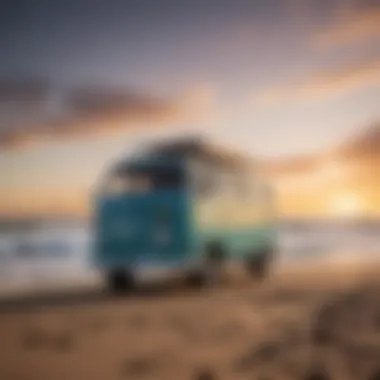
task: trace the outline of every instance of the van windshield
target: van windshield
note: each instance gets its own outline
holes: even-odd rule
[[[149,165],[139,166],[141,165],[128,165],[128,166],[115,170],[107,177],[103,187],[103,193],[110,194],[144,193],[165,190],[172,190],[185,188],[185,178],[183,169],[175,166]]]

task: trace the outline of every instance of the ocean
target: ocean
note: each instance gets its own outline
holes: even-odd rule
[[[50,222],[45,224],[41,223],[38,227],[20,231],[14,230],[0,233],[0,287],[2,291],[16,289],[47,288],[58,285],[65,286],[93,281],[99,275],[90,264],[91,230],[87,223],[71,225]],[[278,233],[278,265],[314,265],[318,263],[334,263],[376,261],[380,259],[380,221],[374,222],[317,222],[303,221],[301,222],[283,222],[279,224]]]

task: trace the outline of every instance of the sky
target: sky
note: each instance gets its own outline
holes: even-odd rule
[[[86,214],[93,186],[106,165],[148,138],[187,133],[203,133],[220,142],[265,160],[285,160],[289,157],[319,154],[335,147],[380,119],[380,0],[212,0],[204,1],[124,0],[15,1],[0,2],[0,185],[0,215]]]

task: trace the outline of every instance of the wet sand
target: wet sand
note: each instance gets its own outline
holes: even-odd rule
[[[179,284],[142,290],[125,297],[112,297],[103,293],[101,289],[91,289],[76,293],[33,297],[28,300],[14,300],[0,301],[0,379],[56,380],[63,379],[143,379],[164,380],[197,379],[302,379],[371,380],[380,379],[380,269],[376,265],[356,267],[328,266],[309,269],[292,268],[274,273],[271,279],[261,284],[241,275],[230,275],[228,280],[217,288],[205,290],[191,289]]]

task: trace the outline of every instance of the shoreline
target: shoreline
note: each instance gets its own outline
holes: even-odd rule
[[[376,258],[372,260],[328,260],[322,259],[320,260],[280,261],[275,264],[271,276],[267,282],[274,281],[278,283],[284,281],[289,284],[299,282],[311,284],[315,283],[320,287],[324,287],[321,278],[324,278],[330,286],[332,279],[336,283],[342,284],[354,281],[364,281],[377,276],[380,271],[380,259]],[[0,301],[9,300],[13,298],[32,297],[41,295],[68,294],[75,294],[75,292],[91,291],[101,291],[106,290],[102,273],[92,269],[87,269],[82,273],[78,273],[75,275],[62,276],[61,278],[51,278],[39,279],[38,277],[12,283],[6,283],[0,284]],[[235,268],[231,266],[228,270],[228,281],[232,283],[235,281],[239,282],[242,277],[241,267]],[[153,280],[148,277],[140,280],[143,285],[146,282],[155,282],[154,277]],[[168,282],[173,277],[169,275],[167,278]]]

